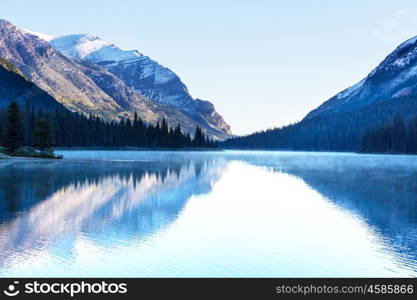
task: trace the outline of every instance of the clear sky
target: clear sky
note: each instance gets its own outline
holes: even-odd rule
[[[146,0],[83,0],[64,1],[60,0],[1,0],[0,18],[7,19],[19,27],[50,34],[92,33],[125,49],[137,49],[175,71],[188,87],[193,96],[212,101],[237,135],[300,120],[308,112],[341,90],[360,80],[401,42],[417,34],[417,2],[410,0],[395,1],[387,0],[359,0],[343,1],[321,0],[294,0],[290,1],[268,0],[247,1],[217,0],[204,1],[196,0]]]

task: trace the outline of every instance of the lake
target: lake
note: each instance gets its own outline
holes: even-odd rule
[[[60,151],[66,158],[61,161],[29,160],[0,160],[0,276],[21,277],[382,277],[417,276],[417,160],[415,156],[363,155],[344,153],[311,153],[230,151],[218,152],[109,151]]]

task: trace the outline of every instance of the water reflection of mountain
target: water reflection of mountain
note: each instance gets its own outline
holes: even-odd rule
[[[105,235],[107,242],[116,241],[123,235],[123,240],[148,237],[175,221],[191,196],[210,192],[213,183],[221,176],[225,163],[221,160],[205,160],[197,162],[189,161],[185,163],[173,162],[58,162],[49,162],[17,163],[2,165],[0,170],[0,257],[10,255],[10,251],[22,251],[43,247],[54,242],[57,237],[72,236],[81,233],[85,236],[94,238]]]
[[[393,245],[397,250],[405,254],[410,255],[417,259],[417,172],[396,172],[393,170],[382,169],[373,171],[367,170],[347,170],[341,171],[292,171],[290,173],[301,178],[311,187],[339,206],[354,212],[363,217],[368,224],[370,225]]]
[[[398,253],[417,261],[417,169],[415,157],[388,156],[322,155],[304,156],[300,155],[298,159],[293,157],[282,157],[274,162],[255,161],[255,165],[266,166],[276,171],[288,173],[302,179],[307,184],[336,205],[356,214],[380,234],[387,244],[392,246]]]

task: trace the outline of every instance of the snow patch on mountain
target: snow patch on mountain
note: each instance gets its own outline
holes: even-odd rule
[[[49,41],[52,46],[67,56],[82,59],[105,66],[106,68],[110,68],[116,65],[119,65],[127,70],[133,66],[130,64],[141,64],[141,70],[139,79],[148,79],[152,77],[152,80],[155,85],[159,85],[166,84],[176,76],[172,71],[146,56],[136,50],[124,50],[108,42],[101,40],[97,35],[83,34],[74,34],[55,37]]]
[[[216,111],[211,103],[192,98],[179,78],[174,73],[136,51],[125,51],[110,43],[100,40],[97,36],[82,34],[66,36],[52,36],[19,28],[5,20],[0,20],[0,56],[8,60],[15,65],[26,77],[52,96],[69,110],[87,115],[91,114],[99,116],[105,120],[118,120],[132,117],[135,111],[145,123],[154,123],[158,120],[165,118],[170,126],[174,127],[180,124],[182,129],[193,134],[197,125],[202,127],[209,137],[222,140],[230,136],[230,127]],[[153,95],[157,100],[147,98],[142,95]],[[165,101],[167,105],[159,105]]]
[[[417,41],[417,36],[416,36],[412,38],[411,38],[403,43],[401,44],[400,45],[397,49],[402,49],[408,46],[415,44]]]
[[[334,96],[307,115],[304,119],[309,119],[356,108],[367,105],[371,105],[383,101],[387,102],[391,99],[397,99],[400,97],[415,96],[417,92],[417,36],[406,41],[400,45],[390,54],[366,77],[358,83]]]
[[[396,59],[391,65],[393,65],[397,67],[402,68],[410,64],[413,59],[417,56],[417,50],[415,47],[413,50],[409,52],[405,55]],[[385,67],[388,68],[389,68],[389,66]]]
[[[33,35],[44,40],[48,42],[53,39],[55,38],[55,36],[47,34],[37,32],[25,29],[22,29],[22,32],[25,33]]]
[[[131,89],[139,93],[152,101],[172,107],[184,113],[188,117],[199,124],[204,128],[218,132],[219,136],[226,137],[231,134],[230,127],[216,111],[214,105],[209,102],[193,98],[188,91],[187,87],[174,72],[136,50],[124,50],[111,43],[101,40],[98,36],[89,34],[72,34],[48,38],[49,43],[57,50],[68,57],[74,57],[78,59],[85,60],[103,67],[120,79]]]
[[[338,99],[344,98],[348,97],[352,95],[358,91],[360,90],[360,89],[364,84],[366,80],[367,79],[364,79],[362,80],[356,84],[339,93],[337,96]]]
[[[88,60],[94,63],[104,62],[102,61],[111,62],[119,62],[123,61],[134,60],[144,55],[136,50],[123,50],[108,42],[101,40],[97,35],[83,34],[74,34],[72,35],[67,35],[55,37],[48,41],[56,49],[68,56]]]

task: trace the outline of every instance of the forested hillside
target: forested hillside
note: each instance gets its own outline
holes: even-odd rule
[[[258,149],[281,150],[308,151],[364,151],[372,149],[362,147],[364,136],[373,130],[392,123],[396,118],[401,120],[402,122],[407,123],[417,115],[417,99],[413,96],[404,96],[393,101],[387,100],[353,109],[320,117],[305,119],[298,123],[287,126],[257,132],[251,135],[230,139],[221,144],[222,148],[233,149]]]
[[[119,122],[107,122],[98,117],[91,116],[87,118],[82,115],[59,109],[51,110],[36,109],[32,105],[27,104],[20,108],[19,117],[20,121],[15,121],[15,127],[22,127],[23,134],[22,139],[19,144],[21,146],[33,146],[33,134],[37,120],[44,120],[48,121],[53,132],[53,146],[58,147],[124,147],[128,146],[132,147],[155,148],[201,148],[214,147],[216,144],[207,138],[200,127],[196,127],[195,133],[193,138],[188,134],[184,133],[179,125],[175,128],[169,128],[165,119],[155,125],[156,126],[145,124],[136,114],[133,121],[126,119]],[[8,109],[0,108],[0,145],[4,145],[8,118]],[[21,130],[18,128],[12,128],[11,130]]]

